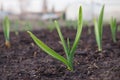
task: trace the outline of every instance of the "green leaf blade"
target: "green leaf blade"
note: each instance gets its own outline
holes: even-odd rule
[[[99,29],[98,24],[96,20],[94,20],[94,23],[95,27],[94,25],[95,29],[95,36],[98,47],[98,50],[101,51],[103,49],[101,47],[102,45],[100,37]]]
[[[68,37],[67,40],[67,41],[68,53],[70,53],[70,41]]]
[[[6,16],[3,21],[3,28],[4,34],[6,41],[9,41],[10,37],[9,38],[10,30],[10,22],[8,17]]]
[[[94,25],[95,29],[94,28],[95,32],[96,41],[97,43],[99,52],[100,51],[102,51],[102,39],[103,27],[103,23],[104,9],[104,4],[101,10],[100,14],[98,18],[98,23],[95,19],[94,21]]]
[[[66,65],[68,66],[68,63],[66,59],[60,55],[50,48],[40,40],[33,34],[29,31],[27,31],[30,35],[36,44],[44,51],[48,54],[50,55],[56,59],[62,62]]]
[[[103,22],[104,10],[104,4],[103,6],[100,13],[98,23],[100,36],[102,40],[103,27]]]
[[[79,11],[78,24],[78,26],[76,35],[73,45],[71,49],[70,53],[72,56],[75,51],[79,42],[79,38],[80,39],[83,26],[82,27],[83,23],[83,19],[82,8],[80,5]]]
[[[110,27],[112,35],[113,42],[116,43],[116,36],[117,28],[116,19],[115,18],[111,18],[110,25]]]
[[[69,55],[68,51],[69,52],[67,47],[66,44],[66,43],[62,34],[59,26],[57,21],[55,21],[56,28],[58,33],[63,47],[67,57],[68,59],[68,53]]]

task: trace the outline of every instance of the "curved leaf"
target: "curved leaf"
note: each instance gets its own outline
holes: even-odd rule
[[[68,58],[68,53],[69,55],[68,51],[69,52],[67,47],[66,44],[66,43],[62,34],[59,26],[57,21],[55,21],[56,28],[58,33],[61,40],[62,45],[66,54],[67,58]]]
[[[68,65],[68,63],[66,59],[60,55],[50,48],[40,40],[33,34],[29,31],[27,31],[30,35],[36,44],[44,51],[48,54],[62,62],[66,65]]]
[[[82,11],[82,7],[80,5],[79,11],[78,24],[77,32],[76,35],[73,45],[71,49],[70,54],[71,56],[75,51],[76,49],[80,38],[83,26],[82,27],[83,23],[83,20],[82,16],[83,18]]]

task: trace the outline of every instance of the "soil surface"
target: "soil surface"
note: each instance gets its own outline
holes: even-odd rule
[[[83,30],[79,45],[75,54],[74,63],[74,71],[72,72],[66,69],[66,66],[60,62],[48,55],[39,48],[36,45],[30,37],[27,32],[20,32],[18,36],[15,35],[14,32],[11,32],[11,48],[6,48],[4,45],[4,39],[3,32],[0,32],[0,80],[120,80],[120,32],[117,32],[117,43],[113,43],[112,41],[111,34],[109,27],[104,27],[102,46],[103,44],[103,51],[101,52],[97,51],[97,47],[96,42],[94,35],[94,31],[92,27],[89,30],[85,27]],[[63,56],[65,56],[65,54],[62,47],[63,46],[59,44],[60,39],[55,29],[51,32],[48,30],[41,30],[39,31],[33,31],[34,34],[53,49],[59,53]],[[68,36],[70,39],[71,44],[73,43],[76,32],[74,29],[62,28],[62,32],[66,40]],[[91,34],[90,32],[91,29]]]

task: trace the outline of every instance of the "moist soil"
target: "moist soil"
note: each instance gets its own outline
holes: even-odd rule
[[[74,71],[71,71],[67,70],[66,66],[57,60],[48,55],[39,48],[36,45],[30,37],[27,32],[19,32],[19,35],[15,35],[12,31],[10,35],[11,41],[11,48],[6,48],[4,45],[4,39],[3,32],[0,32],[0,80],[120,80],[120,32],[117,32],[117,42],[113,43],[110,30],[108,26],[106,26],[105,28],[104,26],[103,39],[102,44],[103,48],[102,52],[97,51],[97,47],[95,38],[94,33],[93,27],[92,27],[88,29],[87,27],[83,28],[83,30],[81,38],[77,49],[75,53],[74,64]],[[59,42],[60,40],[56,30],[54,30],[51,32],[48,30],[42,29],[44,30],[37,31],[33,31],[33,32],[36,36],[61,55],[65,57],[65,54],[61,44]],[[71,44],[73,43],[76,32],[76,30],[72,28],[62,28],[62,32],[65,38],[69,37]]]

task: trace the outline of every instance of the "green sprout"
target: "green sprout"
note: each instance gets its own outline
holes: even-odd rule
[[[29,31],[28,32],[36,44],[44,51],[48,54],[55,58],[56,59],[60,61],[66,65],[68,69],[69,70],[73,71],[73,64],[74,54],[77,48],[81,34],[82,30],[82,26],[83,22],[82,17],[82,8],[80,5],[79,12],[78,24],[76,36],[72,47],[70,47],[70,42],[68,37],[66,41],[65,41],[60,29],[60,28],[57,21],[55,21],[56,28],[58,33],[61,40],[61,43],[64,49],[66,56],[66,58],[62,56],[58,53],[54,51],[54,50],[49,47],[44,43],[40,40],[33,34]]]
[[[8,49],[11,45],[10,44],[10,22],[8,17],[6,16],[3,21],[3,29],[5,40],[5,45]]]
[[[113,42],[116,43],[116,34],[117,30],[116,19],[115,18],[111,18],[110,25],[112,36]]]
[[[98,51],[102,51],[102,40],[103,26],[103,20],[104,10],[104,6],[103,6],[100,13],[98,20],[97,22],[96,19],[94,20],[95,34],[96,40],[98,47]]]

